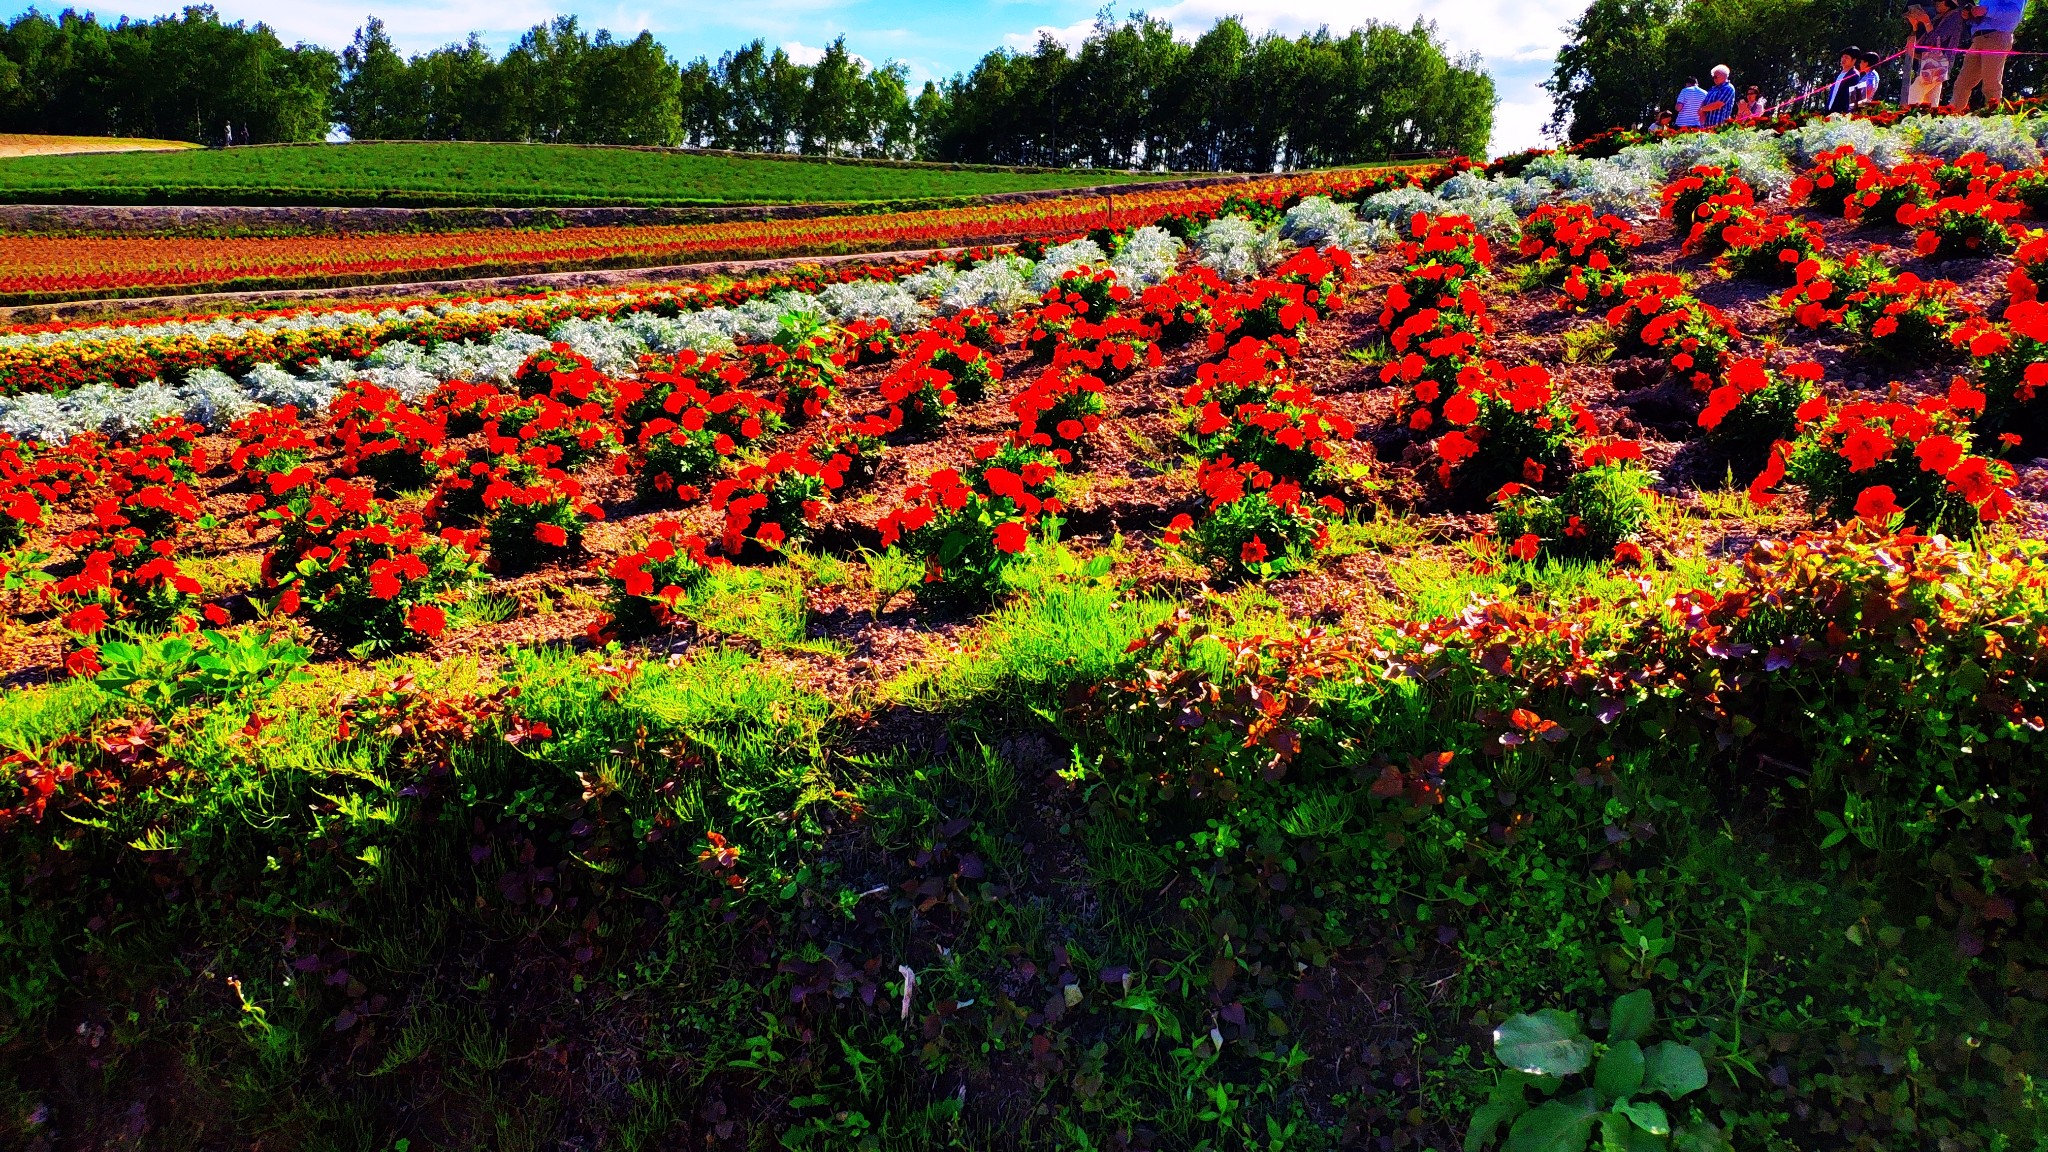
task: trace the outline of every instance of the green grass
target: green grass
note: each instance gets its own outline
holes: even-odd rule
[[[1108,171],[1030,171],[513,143],[435,142],[280,146],[156,153],[31,156],[0,160],[0,201],[40,203],[538,207],[615,205],[688,206],[925,200],[1136,181],[1156,176]]]
[[[1049,545],[1017,571],[1006,599],[961,634],[959,647],[849,708],[730,644],[668,661],[556,648],[511,651],[501,666],[401,656],[161,709],[82,680],[0,694],[0,746],[95,766],[92,798],[0,836],[0,1135],[28,1147],[52,1126],[82,1147],[111,1143],[141,1085],[174,1086],[149,1113],[152,1148],[212,1148],[250,1137],[306,1149],[551,1148],[568,1125],[602,1148],[694,1147],[730,1117],[733,1149],[1109,1148],[1142,1127],[1160,1148],[1336,1150],[1348,1129],[1398,1131],[1406,1146],[1446,1148],[1499,1075],[1485,1038],[1509,1013],[1543,1006],[1590,1012],[1639,987],[1654,995],[1657,1032],[1702,1054],[1711,1084],[1671,1118],[1720,1130],[1694,1149],[1835,1147],[1828,1106],[1880,1129],[1874,1151],[1932,1147],[1892,1119],[1904,1100],[1961,1148],[2039,1148],[2038,1016],[2031,993],[1991,1004],[1942,904],[1956,883],[2037,884],[1921,853],[2013,803],[1988,791],[1915,842],[1866,820],[1831,840],[1821,770],[1789,787],[1651,695],[1558,741],[1501,752],[1498,716],[1512,703],[1567,720],[1586,707],[1570,686],[1533,699],[1484,666],[1452,660],[1418,675],[1380,671],[1380,661],[1299,664],[1277,647],[1125,650],[1175,606],[1131,594],[1109,550],[1086,559]],[[1386,624],[1492,597],[1547,615],[1585,597],[1603,606],[1581,637],[1594,652],[1636,639],[1641,592],[1590,565],[1517,565],[1475,575],[1450,547],[1394,574]],[[690,600],[699,626],[773,646],[802,641],[802,590],[853,579],[833,557],[793,556],[795,568],[734,571]],[[1867,691],[1820,667],[1769,749],[1806,764]],[[1225,638],[1290,629],[1280,600],[1249,585],[1203,601],[1195,614]],[[1304,748],[1284,771],[1263,770],[1274,740],[1246,741],[1231,719],[1312,701],[1289,726]],[[2039,595],[1964,575],[1955,602],[2039,627]],[[1984,917],[2014,981],[2035,979],[2038,929]],[[1435,793],[1388,793],[1388,772],[1454,750]],[[1395,523],[1347,525],[1351,548],[1399,555],[1420,543]],[[1114,683],[1168,685],[1173,709],[1084,690]],[[1940,752],[1933,740],[1868,728],[1855,746]],[[1976,626],[1961,647],[1927,652],[1928,670],[1976,668]],[[1499,668],[1541,669],[1552,644],[1530,637]],[[2015,765],[2025,751],[1987,735],[1970,755]],[[1690,554],[1656,584],[1712,582]],[[103,1064],[93,1077],[53,1073],[80,1048]],[[2001,819],[1983,824],[1985,850],[2025,836]],[[1751,712],[1764,701],[1731,687],[1714,706]]]

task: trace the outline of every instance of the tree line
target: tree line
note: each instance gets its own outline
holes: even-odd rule
[[[911,91],[906,68],[893,62],[872,67],[836,39],[810,64],[757,40],[719,56],[680,63],[645,31],[627,41],[564,16],[530,30],[500,56],[477,37],[408,57],[397,50],[384,23],[372,17],[339,54],[313,45],[284,46],[267,26],[223,22],[211,7],[195,5],[172,17],[105,25],[68,9],[54,19],[31,8],[0,31],[0,131],[144,135],[220,144],[227,123],[255,142],[321,139],[334,126],[356,139],[500,140],[711,147],[755,151],[1031,165],[1246,170],[1342,164],[1416,153],[1482,153],[1491,134],[1496,92],[1476,58],[1452,56],[1427,22],[1406,29],[1372,20],[1346,34],[1256,35],[1230,17],[1188,42],[1161,19],[1103,17],[1077,49],[1046,35],[1029,51],[993,50],[969,72]]]
[[[1888,56],[1905,45],[1907,0],[1593,0],[1571,27],[1547,86],[1555,99],[1552,127],[1567,137],[1580,140],[1611,128],[1650,125],[1692,76],[1705,83],[1714,64],[1729,64],[1739,88],[1756,84],[1774,104],[1828,82],[1836,75],[1842,48],[1852,45]],[[2008,96],[2042,89],[2048,74],[2040,56],[2015,56],[2007,64],[2005,87]],[[2036,2],[2029,9],[2014,41],[2016,51],[2048,52],[2048,7]],[[1902,95],[1903,64],[1888,65],[1879,97],[1896,103]]]
[[[317,139],[328,133],[333,96],[342,79],[337,55],[307,44],[286,47],[268,27],[223,23],[211,7],[197,6],[154,20],[100,24],[94,16],[67,10],[54,19],[32,8],[0,29],[0,131],[33,133],[133,136],[222,143],[229,123],[254,142]]]

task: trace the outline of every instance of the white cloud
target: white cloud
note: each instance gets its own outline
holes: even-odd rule
[[[1095,27],[1095,20],[1091,18],[1062,27],[1043,25],[1037,26],[1027,33],[1011,33],[1003,36],[1003,46],[1018,51],[1031,51],[1043,35],[1048,33],[1071,50],[1079,47]]]
[[[797,41],[786,41],[781,45],[792,61],[799,65],[809,66],[817,64],[825,56],[826,48],[809,46]],[[850,58],[871,69],[874,65],[868,58],[858,53],[849,53]]]

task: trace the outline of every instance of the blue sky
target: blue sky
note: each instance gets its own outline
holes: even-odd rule
[[[909,68],[914,84],[968,69],[984,52],[998,45],[1028,46],[1044,28],[1076,40],[1085,33],[1101,3],[1087,0],[955,0],[734,0],[718,3],[585,3],[574,0],[425,0],[380,4],[362,0],[214,0],[224,18],[268,22],[286,41],[305,40],[340,48],[370,13],[382,16],[402,51],[420,51],[479,31],[494,49],[503,49],[528,27],[559,12],[573,12],[589,27],[628,33],[650,30],[679,58],[716,54],[758,36],[802,58],[843,33],[852,51],[872,61],[899,60]],[[1239,14],[1252,28],[1297,33],[1326,24],[1340,31],[1371,18],[1406,25],[1419,16],[1433,21],[1454,51],[1479,53],[1494,76],[1503,102],[1497,114],[1496,152],[1538,145],[1550,105],[1535,85],[1547,74],[1564,26],[1584,8],[1583,0],[1180,0],[1148,9],[1191,38],[1223,14]],[[175,9],[178,0],[155,5],[135,0],[108,5],[68,0],[109,20],[121,15],[148,17]],[[49,0],[45,9],[62,8],[63,0]]]

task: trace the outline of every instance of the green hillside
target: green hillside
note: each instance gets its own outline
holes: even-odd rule
[[[1029,171],[513,143],[435,142],[278,146],[162,153],[36,156],[0,160],[0,202],[26,203],[449,206],[527,207],[622,205],[668,206],[920,199],[1079,186],[1154,178],[1145,175],[1105,171]]]

